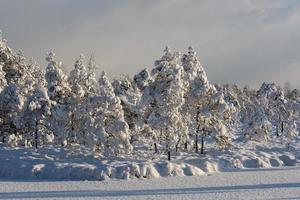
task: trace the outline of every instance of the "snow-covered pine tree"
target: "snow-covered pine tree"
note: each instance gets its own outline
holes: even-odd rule
[[[96,80],[95,70],[97,67],[94,60],[94,56],[91,56],[88,62],[88,68],[85,67],[84,62],[84,56],[82,53],[79,58],[75,63],[75,67],[70,73],[69,80],[68,78],[71,89],[70,108],[70,133],[70,137],[71,141],[76,142],[82,144],[86,142],[87,135],[87,128],[83,126],[85,126],[85,120],[83,120],[87,118],[87,113],[84,113],[88,110],[91,110],[89,99],[89,97],[95,96],[99,90],[97,81]]]
[[[3,64],[5,60],[5,59],[1,57],[2,56],[7,55],[5,54],[4,53],[6,46],[5,42],[2,38],[2,32],[0,29],[0,53],[1,51],[0,56],[0,93],[2,91],[7,84],[5,72],[3,69]]]
[[[95,61],[95,59],[93,55],[91,55],[88,62],[87,75],[87,79],[85,87],[86,88],[86,92],[87,96],[96,94],[98,90],[98,85],[96,77],[96,70],[98,67]]]
[[[1,63],[0,64],[0,94],[1,92],[7,84],[5,77],[5,73],[2,69],[3,67]]]
[[[155,78],[153,82],[150,86],[151,93],[153,100],[150,104],[152,111],[148,118],[148,123],[155,132],[155,134],[159,136],[160,143],[165,144],[168,155],[168,158],[170,161],[171,151],[178,148],[178,145],[186,140],[187,130],[181,115],[180,111],[181,107],[184,102],[184,93],[182,77],[183,69],[178,63],[179,55],[178,53],[171,53],[170,48],[166,46],[165,53],[161,59],[155,62],[155,67],[152,71]]]
[[[215,93],[214,93],[209,100],[209,107],[208,109],[212,118],[209,120],[209,124],[208,131],[209,129],[209,134],[216,143],[217,147],[221,148],[219,149],[227,148],[231,146],[231,139],[232,135],[230,134],[229,134],[228,130],[232,124],[231,121],[232,116],[236,109],[233,104],[229,103],[224,100],[224,95],[223,91],[219,91]]]
[[[112,82],[116,96],[121,100],[121,104],[124,112],[124,116],[125,120],[129,126],[130,131],[131,135],[131,143],[132,143],[141,139],[140,137],[140,133],[143,127],[144,123],[143,117],[141,115],[139,108],[139,104],[141,96],[140,92],[136,85],[134,81],[127,76],[124,75],[117,79]]]
[[[2,137],[2,141],[11,141],[15,146],[17,140],[19,141],[21,137],[21,133],[19,125],[19,115],[21,111],[24,104],[24,98],[32,92],[33,86],[34,81],[30,80],[30,73],[28,65],[26,64],[26,60],[21,51],[15,53],[7,46],[6,42],[1,35],[0,44],[0,64],[1,68],[0,73],[2,77],[0,81],[1,83],[0,88],[1,92],[0,113],[0,122],[1,126],[0,130]]]
[[[217,84],[215,84],[215,86],[216,90],[222,94],[224,101],[227,104],[228,108],[227,112],[224,113],[224,122],[225,120],[227,125],[228,123],[228,128],[232,128],[230,127],[235,124],[238,119],[238,112],[240,108],[239,99],[238,101],[238,96],[237,92],[239,93],[240,91],[237,85],[232,85],[226,84],[222,86]]]
[[[214,88],[210,85],[205,72],[197,57],[195,52],[192,47],[189,47],[187,54],[184,54],[181,59],[181,62],[185,72],[183,77],[184,79],[186,93],[185,94],[185,103],[182,110],[183,114],[188,122],[189,134],[190,137],[195,137],[195,147],[197,153],[198,151],[198,138],[201,133],[201,123],[204,124],[205,122],[205,114],[202,114],[205,109],[204,108],[207,103],[209,93],[212,93]],[[202,130],[202,135],[204,138],[204,134]]]
[[[123,112],[120,99],[115,95],[113,87],[103,71],[99,79],[99,87],[100,91],[97,95],[90,97],[90,102],[92,110],[89,110],[89,115],[86,121],[91,124],[87,125],[88,129],[88,138],[93,147],[96,145],[98,146],[93,149],[100,149],[104,155],[109,156],[124,154],[132,152],[132,147],[130,143],[130,137],[129,128],[124,118],[124,112]]]
[[[6,41],[2,40],[1,42],[0,40],[0,62],[3,67],[2,68],[5,73],[5,76],[7,84],[14,83],[20,85],[24,85],[28,75],[28,68],[26,62],[26,60],[21,51],[15,53],[6,45]]]
[[[28,79],[28,84],[32,84],[34,88],[39,87],[46,87],[45,72],[38,64],[34,59],[30,59],[29,62],[28,66],[27,64],[27,69],[29,73]],[[30,83],[31,82],[33,83]]]
[[[48,127],[48,121],[47,117],[52,113],[50,113],[51,107],[51,103],[49,97],[48,97],[46,88],[38,87],[34,90],[33,94],[28,97],[23,110],[20,116],[21,116],[20,121],[23,133],[23,139],[26,146],[33,146],[37,149],[41,145],[47,142],[48,138],[47,136],[49,132]]]
[[[298,89],[294,89],[290,91],[286,94],[285,93],[286,98],[290,100],[291,101],[298,103],[300,103],[300,90]]]
[[[263,83],[257,93],[257,98],[262,102],[262,106],[266,108],[268,112],[268,113],[265,114],[268,116],[268,120],[274,124],[275,124],[276,130],[276,134],[279,138],[280,134],[283,134],[284,130],[285,119],[288,119],[289,115],[289,114],[286,107],[287,107],[287,101],[285,98],[284,94],[283,89],[278,86],[277,87],[274,83],[272,84]]]
[[[79,59],[76,60],[74,69],[71,71],[69,76],[68,79],[69,84],[71,88],[73,94],[80,99],[81,98],[85,95],[87,82],[87,70],[84,64],[84,56],[82,53],[79,58]]]
[[[0,140],[3,142],[10,142],[12,146],[13,145],[17,145],[20,142],[22,138],[19,121],[19,116],[22,110],[24,103],[24,97],[20,91],[20,87],[13,83],[12,83],[7,86],[4,89],[0,94],[0,117],[1,121],[0,132]]]
[[[47,55],[46,60],[48,64],[46,68],[45,78],[47,82],[48,94],[49,98],[54,101],[58,103],[64,103],[68,100],[71,90],[69,84],[68,84],[66,75],[63,72],[61,68],[62,64],[61,62],[57,62],[55,59],[55,53],[51,52]]]
[[[134,81],[140,92],[140,99],[138,103],[138,109],[139,117],[140,117],[139,121],[142,122],[141,133],[142,136],[145,140],[144,145],[147,146],[151,145],[153,148],[153,152],[158,153],[158,142],[159,144],[158,136],[158,132],[152,129],[150,125],[148,123],[148,119],[155,106],[155,101],[153,97],[153,78],[148,70],[149,69],[144,69],[134,76]]]
[[[239,103],[240,105],[239,114],[240,123],[243,125],[247,125],[251,119],[252,114],[255,112],[255,105],[257,101],[257,91],[251,89],[247,87],[244,87],[238,96]]]
[[[268,116],[264,107],[258,104],[256,104],[255,110],[251,114],[248,118],[249,118],[249,120],[244,126],[244,131],[246,138],[258,142],[265,142],[269,140],[271,126],[273,125],[268,121]]]
[[[186,119],[189,123],[189,132],[191,135],[195,135],[195,148],[198,153],[198,137],[201,136],[201,153],[204,154],[204,140],[206,136],[211,136],[218,145],[223,147],[230,144],[230,138],[227,131],[226,125],[226,119],[230,118],[231,112],[234,106],[229,104],[224,101],[224,96],[223,91],[218,91],[214,86],[209,83],[207,76],[204,70],[197,57],[195,52],[192,47],[188,47],[188,53],[183,55],[181,59],[182,65],[184,69],[185,91],[186,89],[185,98],[185,103],[182,110]]]
[[[47,55],[46,60],[48,63],[46,70],[45,77],[47,84],[47,91],[49,98],[53,101],[53,105],[51,111],[50,123],[51,127],[50,128],[55,136],[56,143],[62,146],[66,146],[68,142],[67,140],[70,133],[70,124],[69,120],[70,114],[70,103],[71,89],[68,84],[66,77],[61,69],[61,62],[57,62],[54,58],[55,54],[51,52]]]
[[[143,69],[143,70],[134,76],[134,81],[135,83],[142,93],[144,93],[145,88],[147,88],[153,81],[153,80],[148,69]]]
[[[71,94],[69,102],[70,106],[69,105],[70,113],[70,131],[69,140],[74,143],[81,143],[84,134],[84,125],[82,122],[82,116],[83,116],[81,111],[83,110],[86,102],[87,90],[87,85],[88,73],[86,68],[84,64],[84,56],[82,53],[79,58],[79,59],[76,60],[74,68],[70,73],[68,80],[71,90]]]

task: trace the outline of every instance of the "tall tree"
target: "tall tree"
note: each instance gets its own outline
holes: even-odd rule
[[[2,69],[3,66],[2,66],[0,62],[0,93],[2,91],[7,84],[5,77],[5,73]]]
[[[51,103],[49,97],[48,97],[46,88],[37,87],[34,91],[33,94],[28,97],[23,110],[21,114],[20,122],[22,127],[22,131],[24,132],[23,136],[23,140],[25,140],[25,146],[34,146],[37,150],[40,145],[46,143],[48,131],[47,118],[50,114],[51,107]]]
[[[70,114],[70,106],[69,101],[70,103],[71,89],[67,81],[67,78],[61,69],[62,63],[55,60],[55,54],[51,52],[47,55],[46,60],[48,64],[46,69],[45,78],[47,82],[47,91],[49,98],[53,101],[53,105],[51,109],[51,116],[49,120],[51,120],[50,124],[55,136],[56,141],[59,145],[63,146],[67,145],[68,141],[68,137],[71,133],[70,132],[70,124],[69,120]]]
[[[183,69],[178,63],[179,55],[178,53],[171,53],[170,48],[166,46],[165,53],[161,59],[156,61],[155,67],[152,71],[155,78],[153,82],[150,86],[151,88],[151,93],[153,97],[153,101],[151,103],[152,111],[148,118],[148,123],[160,138],[160,142],[166,146],[166,150],[168,154],[168,158],[170,161],[171,152],[178,147],[179,143],[186,140],[187,132],[186,126],[184,124],[180,110],[182,105],[184,102],[184,94],[182,77]]]
[[[23,107],[24,103],[24,97],[20,91],[20,87],[19,87],[15,84],[12,83],[7,86],[4,89],[0,94],[0,117],[1,121],[0,132],[0,138],[2,142],[7,142],[10,135],[14,135],[13,137],[17,140],[21,139],[21,133],[19,121],[19,117]]]
[[[103,154],[107,156],[114,155],[124,154],[132,152],[132,147],[130,143],[130,138],[129,127],[124,118],[124,112],[123,112],[120,99],[115,95],[113,87],[103,71],[99,79],[99,86],[100,90],[98,94],[94,96],[90,97],[91,110],[88,111],[89,115],[87,116],[88,128],[89,126],[88,134],[88,138],[90,142],[93,146],[97,146],[93,149],[98,149],[102,150]]]
[[[131,134],[131,143],[140,139],[140,133],[143,127],[143,122],[144,122],[139,109],[139,104],[141,96],[140,92],[136,85],[134,81],[127,76],[123,76],[118,79],[114,80],[112,83],[116,96],[118,96],[121,101],[121,104],[124,111],[124,114],[125,120],[129,126],[129,127]]]

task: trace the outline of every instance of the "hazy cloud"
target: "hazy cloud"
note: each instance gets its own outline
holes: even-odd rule
[[[283,84],[286,81],[290,81],[294,87],[300,87],[300,38],[300,2],[296,0],[288,0],[284,1],[276,0],[229,0],[225,1],[209,0],[198,1],[194,0],[140,1],[135,0],[105,1],[56,0],[52,1],[40,0],[0,0],[0,26],[13,49],[22,49],[28,57],[35,57],[44,66],[44,55],[48,51],[53,49],[68,69],[73,67],[74,60],[82,53],[88,54],[94,53],[102,69],[107,71],[111,76],[115,77],[121,73],[133,75],[146,66],[151,68],[155,59],[160,58],[165,45],[169,45],[173,50],[184,52],[190,44],[195,48],[202,64],[205,68],[211,81],[223,83],[237,83],[241,85],[248,85],[257,86],[264,80]]]

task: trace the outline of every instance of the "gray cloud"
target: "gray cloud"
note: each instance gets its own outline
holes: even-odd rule
[[[74,60],[82,53],[88,54],[94,53],[101,69],[106,70],[113,78],[122,73],[133,75],[145,67],[151,68],[155,59],[160,58],[164,45],[169,45],[174,50],[184,52],[190,44],[195,48],[202,64],[205,68],[211,81],[222,83],[237,83],[241,85],[249,85],[257,87],[262,81],[270,81],[282,84],[286,81],[290,81],[293,87],[300,87],[300,80],[298,76],[300,72],[300,39],[300,2],[295,0],[282,1],[278,0],[229,0],[225,1],[209,0],[199,1],[193,0],[145,1],[103,1],[57,0],[51,1],[29,0],[25,1],[11,0],[0,0],[0,26],[13,49],[22,49],[27,57],[36,57],[43,67],[45,63],[43,59],[47,51],[52,50],[56,52],[57,56],[65,65],[69,69],[73,67]]]

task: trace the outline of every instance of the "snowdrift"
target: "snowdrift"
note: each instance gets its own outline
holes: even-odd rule
[[[197,176],[208,175],[219,172],[230,171],[253,168],[268,168],[286,166],[294,166],[298,164],[300,159],[299,150],[299,142],[296,142],[297,146],[289,150],[284,147],[280,148],[276,147],[254,147],[258,150],[249,149],[229,150],[222,152],[212,152],[205,154],[178,153],[172,157],[172,161],[163,161],[162,157],[160,158],[146,160],[123,157],[105,159],[88,153],[88,149],[82,148],[78,149],[78,147],[71,149],[58,148],[51,146],[42,148],[37,151],[31,148],[12,148],[1,144],[0,149],[0,179],[20,179],[59,180],[97,180],[120,179],[151,178],[155,178],[173,176]]]

